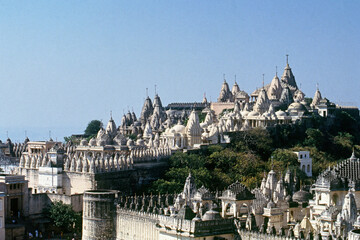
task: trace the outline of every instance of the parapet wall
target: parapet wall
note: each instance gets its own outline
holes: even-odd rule
[[[254,240],[296,240],[296,238],[291,238],[287,237],[277,236],[255,232],[244,230],[240,229],[242,230],[238,230],[238,232],[241,237],[241,239]]]

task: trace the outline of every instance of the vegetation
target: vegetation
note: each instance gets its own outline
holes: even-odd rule
[[[360,154],[360,126],[357,120],[345,112],[336,112],[334,118],[324,118],[314,115],[309,120],[289,125],[280,125],[267,129],[256,128],[248,131],[231,133],[231,143],[226,145],[211,145],[198,150],[190,151],[186,153],[180,152],[175,153],[170,159],[170,168],[163,178],[152,183],[148,191],[164,193],[181,191],[186,178],[190,171],[195,178],[197,186],[203,185],[212,191],[222,190],[232,183],[237,180],[252,188],[259,186],[265,172],[267,172],[273,167],[275,171],[284,173],[287,167],[291,169],[298,169],[297,174],[302,180],[309,184],[313,181],[315,177],[330,165],[334,165],[338,161],[350,157],[353,147],[356,154]],[[313,179],[309,179],[298,167],[297,156],[292,152],[302,150],[308,150],[313,160]]]
[[[68,232],[70,232],[74,231],[79,232],[81,231],[82,223],[82,218],[81,213],[77,213],[72,209],[71,205],[65,204],[61,201],[55,201],[50,207],[48,211],[49,216],[55,226],[59,228]]]
[[[84,134],[92,137],[96,135],[102,126],[102,122],[98,120],[93,120],[89,122],[84,132]]]
[[[97,135],[98,132],[102,126],[102,122],[98,120],[93,120],[89,122],[85,130],[83,135],[72,135],[68,137],[64,137],[65,144],[66,143],[68,143],[70,141],[75,144],[79,144],[81,139],[83,138],[87,138],[87,140],[89,140]]]

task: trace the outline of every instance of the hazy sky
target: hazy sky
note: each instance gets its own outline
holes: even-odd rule
[[[318,82],[323,96],[335,102],[359,106],[360,46],[359,10],[360,1],[212,1],[208,0],[200,1],[149,1],[62,1],[0,1],[0,79],[1,83],[0,140],[6,140],[6,131],[13,141],[24,141],[25,129],[30,140],[46,140],[51,129],[53,138],[60,140],[73,133],[82,133],[90,120],[97,119],[107,122],[111,111],[118,126],[124,110],[132,109],[139,115],[148,86],[150,95],[153,99],[155,83],[163,103],[201,101],[204,93],[214,102],[218,96],[225,72],[231,88],[236,73],[239,86],[250,94],[255,88],[262,86],[262,74],[265,74],[265,82],[269,83],[273,77],[277,65],[281,76],[286,60],[285,55],[289,53],[289,62],[298,83],[307,96],[313,97]]]

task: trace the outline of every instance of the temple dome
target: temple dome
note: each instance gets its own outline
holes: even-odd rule
[[[307,111],[306,107],[302,104],[298,102],[293,102],[295,103],[291,103],[288,108],[288,110],[292,110],[303,111]]]
[[[180,124],[175,125],[173,128],[172,126],[171,132],[176,133],[183,133],[185,129],[185,126]]]
[[[312,197],[312,196],[309,192],[301,190],[296,192],[295,192],[292,198],[294,202],[303,203],[305,203],[309,201]]]
[[[88,144],[88,143],[86,139],[82,139],[80,143],[81,146],[87,146]]]
[[[247,115],[248,117],[259,116],[260,115],[259,112],[253,111],[252,111]]]
[[[208,211],[202,216],[202,220],[205,221],[214,220],[221,219],[220,213],[212,209]]]
[[[287,115],[284,111],[280,110],[276,112],[275,113],[277,117],[286,117]]]
[[[92,146],[96,146],[96,139],[95,138],[91,138],[89,142],[89,145]]]

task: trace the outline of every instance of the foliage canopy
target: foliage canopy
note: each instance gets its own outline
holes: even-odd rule
[[[98,120],[93,120],[89,122],[84,132],[85,135],[91,136],[96,135],[102,126],[102,122]]]
[[[214,145],[206,146],[199,150],[194,150],[184,153],[179,151],[170,157],[170,168],[163,178],[152,183],[148,191],[164,193],[180,192],[190,171],[194,177],[198,187],[203,185],[212,191],[224,189],[237,180],[252,188],[259,186],[265,172],[267,172],[273,167],[278,174],[284,173],[287,167],[293,170],[297,169],[297,174],[301,180],[309,184],[324,170],[329,166],[334,165],[337,161],[350,157],[353,147],[356,155],[360,154],[360,122],[345,112],[335,112],[333,118],[324,118],[314,114],[309,120],[287,125],[277,125],[268,129],[255,128],[248,131],[230,133],[231,143],[226,145]],[[292,152],[302,150],[309,151],[313,161],[313,179],[309,178],[300,170],[296,155]]]
[[[67,231],[71,231],[75,228],[77,230],[81,229],[81,220],[82,218],[81,213],[77,213],[72,209],[71,205],[65,204],[61,201],[55,201],[50,207],[48,213],[49,211],[49,216],[55,225],[56,226]]]

